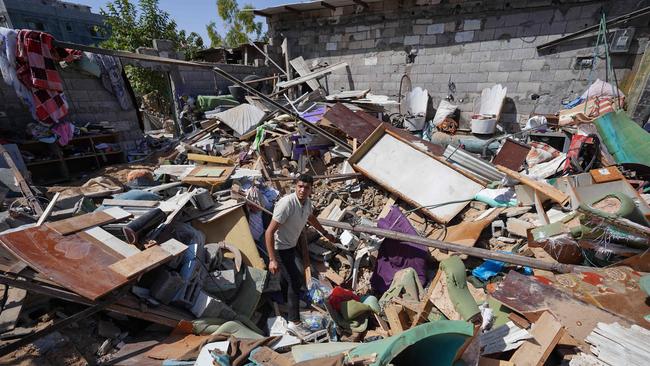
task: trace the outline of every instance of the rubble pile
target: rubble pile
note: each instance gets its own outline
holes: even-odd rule
[[[0,354],[17,363],[17,349],[40,356],[67,347],[90,363],[193,365],[439,365],[461,362],[468,365],[584,365],[645,364],[650,356],[650,284],[650,177],[648,171],[650,135],[626,115],[622,96],[615,86],[599,80],[569,107],[553,115],[533,115],[521,132],[495,135],[499,112],[508,89],[499,85],[484,90],[480,111],[471,120],[471,130],[463,129],[450,102],[443,101],[431,119],[425,118],[426,91],[413,89],[408,112],[391,121],[385,112],[397,103],[365,90],[326,95],[322,89],[300,93],[299,87],[325,73],[317,70],[278,84],[272,98],[238,81],[246,97],[243,102],[221,96],[198,99],[207,109],[189,113],[175,138],[166,131],[150,131],[148,139],[161,158],[151,169],[132,168],[120,181],[102,175],[78,187],[45,190],[23,178],[6,149],[0,149],[18,184],[4,197],[1,245],[0,282],[4,284]],[[287,276],[272,272],[265,233],[275,219],[278,200],[291,193],[306,174],[314,179],[310,200],[318,223],[305,227],[297,244],[303,281],[300,291],[300,328],[288,320]]]

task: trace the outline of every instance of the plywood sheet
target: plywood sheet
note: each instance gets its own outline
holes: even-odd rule
[[[155,245],[155,246],[150,247],[143,251],[121,260],[109,266],[110,269],[128,278],[132,278],[170,259],[172,256],[169,252],[159,246]]]
[[[514,353],[510,360],[514,364],[520,366],[542,366],[561,337],[563,332],[561,324],[548,312],[544,312],[539,319],[532,327],[531,332],[534,338],[534,342],[528,340]]]
[[[62,235],[66,235],[81,231],[88,228],[105,224],[128,218],[133,215],[118,207],[113,207],[102,211],[98,211],[46,224],[49,228]]]
[[[213,169],[211,168],[198,166],[189,175],[182,179],[182,182],[186,184],[191,184],[195,185],[212,187],[213,186],[217,186],[227,181],[234,171],[235,167],[221,167],[216,169],[224,169],[218,176],[213,175],[203,176],[199,176],[207,169]]]
[[[370,137],[349,160],[353,162],[353,167],[404,200],[415,206],[431,206],[452,201],[467,201],[443,205],[436,208],[422,208],[423,212],[438,222],[447,223],[463,209],[467,204],[483,187],[480,183],[470,178],[429,154],[398,138],[389,133],[383,134],[379,129],[373,132],[374,138]],[[381,134],[376,141],[371,141],[377,138],[377,134]]]
[[[9,233],[0,236],[0,242],[14,255],[47,278],[93,301],[127,282],[127,278],[107,268],[122,258],[112,250],[104,246],[84,239],[76,234],[62,236],[46,225]]]
[[[202,223],[196,220],[191,224],[196,228],[201,231],[206,235],[206,243],[216,243],[224,241],[237,247],[242,253],[244,264],[260,269],[266,269],[265,264],[259,253],[253,238],[246,218],[242,207],[240,207],[214,221],[207,223]]]
[[[323,116],[324,122],[329,122],[347,134],[349,137],[357,139],[359,142],[363,142],[381,123],[381,121],[373,117],[369,118],[364,118],[365,113],[361,112],[356,113],[338,102]]]

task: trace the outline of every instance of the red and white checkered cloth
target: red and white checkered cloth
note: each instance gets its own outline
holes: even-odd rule
[[[16,69],[19,80],[30,89],[34,97],[36,116],[40,122],[48,126],[59,122],[68,112],[68,105],[63,92],[63,83],[55,64],[60,61],[71,61],[80,57],[82,52],[53,47],[52,42],[54,38],[49,34],[43,32],[28,30],[20,30],[17,35],[16,56]]]

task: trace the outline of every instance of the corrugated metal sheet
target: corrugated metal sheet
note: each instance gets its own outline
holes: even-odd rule
[[[448,145],[443,154],[447,161],[453,165],[456,166],[486,182],[496,181],[500,181],[505,175],[499,171],[491,164],[465,151],[459,147]]]

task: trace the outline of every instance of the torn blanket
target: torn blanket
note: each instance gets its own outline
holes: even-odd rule
[[[68,105],[63,92],[63,83],[56,66],[57,61],[70,61],[81,56],[81,52],[53,47],[53,37],[47,33],[28,30],[20,30],[17,35],[16,54],[16,67],[19,80],[33,93],[36,117],[42,124],[49,126],[59,122],[68,112]]]
[[[396,273],[402,269],[411,267],[416,272],[419,279],[422,284],[426,284],[426,277],[427,259],[430,255],[426,247],[422,245],[415,243],[386,238],[382,243],[378,253],[377,264],[370,281],[373,289],[380,295],[388,290]],[[386,217],[379,219],[377,226],[379,228],[412,235],[418,235],[418,233],[401,211],[398,206],[393,206]]]

